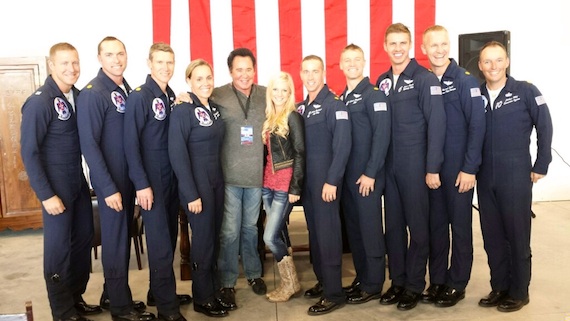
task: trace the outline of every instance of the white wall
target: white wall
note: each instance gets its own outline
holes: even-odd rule
[[[570,20],[561,0],[543,0],[539,2],[527,0],[488,0],[468,1],[436,0],[436,23],[446,26],[450,32],[452,41],[452,56],[458,60],[457,35],[465,33],[505,30],[511,31],[511,73],[516,79],[532,81],[541,90],[549,105],[554,123],[554,133],[553,148],[570,164],[570,112],[567,89],[563,87],[570,72],[570,67],[565,58],[570,51]],[[95,2],[64,0],[11,0],[0,2],[0,11],[3,17],[0,21],[0,57],[45,56],[53,43],[64,41],[73,44],[80,53],[82,74],[77,84],[80,89],[94,76],[99,67],[96,57],[98,41],[108,35],[116,36],[128,45],[129,67],[125,74],[132,86],[136,86],[143,82],[147,73],[146,59],[152,39],[152,29],[151,0],[99,0]],[[570,168],[553,150],[553,159],[548,176],[534,186],[534,201],[570,200]],[[188,62],[177,54],[177,67],[171,86],[178,92],[187,90],[182,81],[174,79],[183,79],[184,69]],[[401,12],[393,15],[409,26],[414,16]],[[216,76],[216,86],[228,81],[227,75],[220,77]],[[402,2],[408,2],[412,0],[397,0],[396,11]],[[267,76],[259,74],[259,78],[263,80]],[[373,80],[379,75],[370,75]],[[224,61],[213,63],[226,64]]]

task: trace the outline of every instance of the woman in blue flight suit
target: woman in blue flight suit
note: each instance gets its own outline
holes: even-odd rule
[[[191,62],[186,70],[186,80],[192,91],[189,95],[193,103],[182,103],[175,106],[171,115],[168,146],[171,165],[178,179],[180,201],[187,215],[192,231],[192,245],[191,258],[193,277],[194,310],[211,317],[221,317],[229,315],[217,302],[215,296],[216,275],[215,270],[219,247],[219,237],[223,214],[224,194],[224,184],[221,163],[221,150],[224,133],[224,126],[218,109],[209,99],[214,87],[211,66],[204,60],[198,59]]]

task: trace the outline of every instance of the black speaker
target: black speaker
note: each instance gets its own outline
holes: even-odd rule
[[[462,34],[459,35],[459,65],[466,69],[479,80],[480,85],[485,81],[484,77],[478,68],[479,52],[480,48],[489,41],[497,41],[503,44],[507,50],[507,54],[510,58],[510,31],[504,30],[503,31],[485,32],[480,33]],[[510,66],[506,71],[510,75]]]

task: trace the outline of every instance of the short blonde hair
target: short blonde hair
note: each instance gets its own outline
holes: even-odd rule
[[[66,42],[62,42],[55,44],[50,48],[49,55],[50,60],[54,60],[53,59],[57,52],[62,51],[73,51],[77,52],[77,49],[72,45]]]
[[[172,53],[174,56],[174,52],[172,48],[169,44],[162,42],[159,42],[152,44],[149,51],[149,56],[148,58],[151,62],[153,59],[153,54],[158,51],[167,52]]]
[[[434,25],[424,30],[423,35],[423,41],[425,42],[427,34],[431,32],[435,32],[442,31],[448,33],[447,29],[444,27],[440,25]]]
[[[192,61],[191,61],[189,65],[187,67],[185,73],[185,77],[189,79],[192,75],[192,73],[197,67],[202,66],[206,66],[210,68],[210,71],[213,71],[212,67],[208,62],[203,59],[196,59]]]

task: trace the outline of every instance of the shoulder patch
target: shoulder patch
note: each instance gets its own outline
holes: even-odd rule
[[[471,97],[477,97],[481,96],[480,88],[471,88],[470,91]]]
[[[440,86],[430,86],[430,94],[433,96],[442,95],[442,91]]]
[[[535,99],[537,105],[540,106],[546,104],[546,102],[543,96],[542,95],[540,96],[536,96]]]
[[[339,97],[335,95],[334,98],[335,100],[339,100]]]
[[[346,111],[336,111],[335,116],[336,116],[336,120],[348,120],[348,112]]]
[[[375,87],[374,85],[373,90],[378,91],[379,89],[376,85]]]
[[[89,89],[90,89],[94,86],[92,84],[88,84],[86,88]]]
[[[466,75],[470,75],[471,73],[470,72],[466,70],[465,73]]]
[[[139,91],[141,91],[141,87],[138,87],[134,90],[138,92]]]

